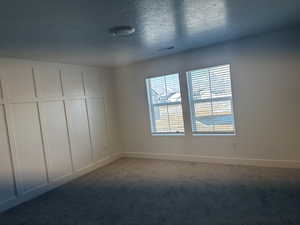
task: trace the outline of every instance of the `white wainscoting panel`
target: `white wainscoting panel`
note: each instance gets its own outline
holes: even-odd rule
[[[0,161],[1,159],[0,168],[0,204],[9,200],[15,198],[14,173],[13,175],[13,172],[12,161],[11,157],[9,144],[8,139],[7,127],[6,123],[6,119],[4,110],[3,105],[0,104]]]
[[[41,121],[42,125],[42,130],[44,138],[45,150],[47,158],[47,162],[50,181],[54,181],[68,175],[72,174],[72,166],[70,148],[69,144],[68,137],[67,127],[65,114],[64,105],[62,101],[50,101],[48,102],[41,102],[39,106],[40,106]]]
[[[84,77],[84,82],[85,86],[86,94],[88,97],[103,97],[104,95],[104,87],[102,87],[103,84],[102,77],[97,74],[97,72],[93,70],[89,70],[85,72]]]
[[[44,97],[42,98],[53,97],[61,97],[62,95],[62,90],[60,74],[60,68],[58,64],[50,63],[52,64],[46,63],[39,63],[34,66],[34,73],[37,87],[37,93],[38,97]]]
[[[87,116],[86,105],[84,100],[66,100],[66,107],[68,124],[70,136],[70,140],[72,152],[73,163],[76,170],[80,170],[88,166],[92,163],[92,154],[90,138],[89,133],[88,121]]]
[[[93,151],[94,159],[95,160],[97,161],[107,154],[106,150],[108,146],[107,133],[107,127],[105,115],[105,106],[103,98],[92,98],[87,100],[88,112],[90,123],[91,135]]]
[[[104,106],[108,105],[110,110],[113,108],[114,101],[106,91],[111,91],[110,75],[108,70],[91,67],[13,59],[5,58],[0,58],[0,212],[37,196],[58,186],[119,158],[119,154],[115,154],[117,145],[111,146],[107,144],[107,139],[116,141],[113,137],[108,136],[106,129],[114,122],[105,120],[113,118],[105,115],[106,110]]]
[[[82,70],[76,66],[71,66],[67,67],[63,67],[62,74],[62,79],[64,94],[64,96],[70,97],[79,96],[83,96],[84,94],[83,84],[82,79]]]
[[[47,184],[47,177],[43,146],[40,128],[38,109],[36,103],[19,103],[17,104],[11,104],[10,107],[12,113],[14,136],[13,138],[15,145],[18,167],[20,169],[18,172],[21,178],[22,192],[28,192]]]
[[[31,98],[35,97],[35,92],[33,74],[33,69],[31,65],[29,64],[22,63],[17,65],[16,64],[12,64],[3,69],[2,73],[4,74],[3,81],[3,89],[4,97],[6,97],[10,99],[24,99]]]

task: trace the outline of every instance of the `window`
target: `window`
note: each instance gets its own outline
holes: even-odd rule
[[[146,79],[146,82],[148,98],[152,134],[184,134],[184,126],[182,110],[181,99],[181,95],[179,81],[179,74],[172,74],[170,75],[160,76]]]
[[[190,108],[192,127],[193,134],[234,134],[235,132],[234,118],[232,102],[232,96],[230,72],[230,65],[223,65],[219,66],[195,70],[187,72],[187,77],[189,94]]]

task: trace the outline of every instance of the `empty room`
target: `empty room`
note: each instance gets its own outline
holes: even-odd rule
[[[300,0],[85,0],[23,0],[2,0],[0,11],[0,225],[300,225]]]

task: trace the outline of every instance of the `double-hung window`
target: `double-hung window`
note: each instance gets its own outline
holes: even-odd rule
[[[188,71],[187,74],[187,78],[189,94],[190,110],[192,126],[192,130],[194,134],[235,134],[234,114],[233,111],[231,82],[230,69],[230,65],[222,65],[213,67]]]
[[[151,124],[152,134],[184,134],[184,126],[182,110],[181,97],[180,87],[179,80],[179,74],[171,74],[167,75],[149,78],[146,79],[146,84]]]

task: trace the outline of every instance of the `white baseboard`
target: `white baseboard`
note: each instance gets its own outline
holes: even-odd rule
[[[121,158],[121,154],[119,153],[114,153],[100,160],[96,163],[79,171],[76,171],[72,174],[68,176],[65,176],[60,179],[56,180],[52,182],[34,189],[29,192],[26,192],[26,193],[15,197],[4,202],[0,203],[0,213],[5,211],[20,204],[30,200],[39,196],[62,185],[67,183],[83,175],[91,172],[94,170],[109,164]]]
[[[134,158],[155,159],[168,160],[183,161],[192,162],[215,163],[221,164],[238,165],[254,166],[261,167],[265,167],[286,168],[300,168],[300,161],[286,160],[280,160],[258,159],[240,158],[226,157],[222,157],[204,156],[184,154],[178,154],[156,153],[150,153],[130,152],[122,153],[122,157]]]

